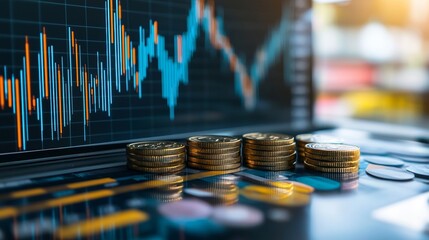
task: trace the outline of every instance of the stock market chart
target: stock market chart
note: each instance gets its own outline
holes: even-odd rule
[[[0,2],[0,128],[1,132],[0,151],[4,153],[70,147],[126,141],[148,137],[204,130],[218,129],[271,122],[291,123],[296,122],[308,122],[311,114],[311,75],[310,18],[307,1],[280,0],[276,1],[210,1],[198,0],[162,1],[140,0],[136,1],[102,0],[51,1],[19,0]]]

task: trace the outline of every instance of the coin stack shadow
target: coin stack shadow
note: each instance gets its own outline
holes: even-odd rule
[[[295,149],[296,145],[292,136],[276,134],[272,135],[260,133],[243,134],[243,162],[246,167],[254,169],[272,171],[281,171],[294,169],[296,162],[296,151]],[[281,137],[278,139],[267,139],[271,136]],[[257,136],[263,136],[260,140]]]
[[[171,174],[181,172],[185,167],[186,147],[183,143],[161,141],[157,142],[151,142],[143,142],[128,144],[127,147],[127,167],[132,170],[146,173],[165,174]]]
[[[241,166],[241,157],[240,153],[241,143],[241,139],[225,136],[194,136],[187,139],[188,149],[187,166],[194,169],[216,171],[222,171],[235,169],[239,169]]]
[[[162,203],[178,201],[182,200],[183,196],[182,195],[184,186],[183,181],[184,181],[182,176],[172,175],[153,175],[148,179],[153,181],[166,182],[162,186],[155,189],[150,189],[147,191],[143,191],[147,194],[141,194],[149,199],[153,199],[157,201]]]
[[[327,173],[347,174],[358,173],[359,167],[360,151],[358,147],[356,146],[344,144],[333,144],[313,143],[305,145],[305,155],[304,166],[308,169],[320,172]]]

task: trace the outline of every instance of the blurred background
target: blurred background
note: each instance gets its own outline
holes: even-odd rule
[[[351,0],[347,1],[335,0],[314,0],[314,18],[315,86],[318,93],[315,108],[317,118],[334,120],[353,118],[382,121],[419,126],[428,126],[429,107],[427,103],[429,99],[429,13],[429,0]]]

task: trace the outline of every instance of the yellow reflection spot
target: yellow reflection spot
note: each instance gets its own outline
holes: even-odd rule
[[[46,190],[41,188],[34,188],[36,189],[25,190],[13,192],[11,195],[11,198],[15,198],[15,199],[19,198],[30,197],[45,194],[46,192]]]
[[[90,200],[92,200],[106,197],[113,196],[113,191],[109,190],[100,190],[98,191],[91,192],[87,193],[84,193],[66,197],[59,198],[47,201],[46,204],[47,206],[52,207],[73,204]]]
[[[88,187],[100,185],[108,183],[116,182],[116,180],[112,178],[101,178],[103,179],[98,179],[86,181],[80,182],[75,183],[67,184],[67,187],[70,189],[75,189]]]
[[[89,236],[100,233],[105,230],[123,227],[128,225],[135,224],[145,221],[149,220],[149,215],[141,211],[132,209],[117,213],[76,223],[71,225],[61,227],[56,231],[55,235],[60,239],[73,239],[79,237],[84,237]]]
[[[0,211],[0,219],[1,219],[17,216],[18,214],[18,210],[16,208],[10,207],[4,207],[6,208],[1,208]]]

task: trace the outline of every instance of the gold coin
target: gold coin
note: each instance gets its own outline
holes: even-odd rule
[[[139,142],[128,144],[126,148],[127,149],[127,153],[133,153],[139,155],[157,155],[155,156],[164,155],[170,155],[184,153],[185,151],[185,145],[181,143],[176,142],[162,141],[148,141],[144,142]]]
[[[353,145],[341,144],[319,143],[310,143],[305,146],[306,150],[306,152],[318,155],[331,156],[358,156],[360,155],[360,151],[359,147]]]
[[[287,156],[292,154],[296,151],[293,150],[289,151],[269,151],[255,150],[246,148],[242,150],[244,155],[262,156],[272,157],[281,156]]]
[[[243,135],[243,138],[244,142],[252,144],[261,145],[271,145],[269,146],[277,145],[275,146],[282,145],[289,145],[293,143],[294,143],[294,137],[289,135],[272,133],[248,133]]]
[[[294,164],[287,166],[264,166],[249,164],[247,163],[245,166],[249,168],[262,170],[271,171],[283,171],[293,169],[295,166],[295,164]]]
[[[191,162],[188,161],[187,163],[188,167],[198,169],[204,170],[217,171],[230,170],[240,168],[241,164],[241,163],[230,164],[218,165],[219,166],[213,165],[209,165],[197,163]]]
[[[163,162],[147,161],[143,161],[130,157],[127,158],[127,159],[129,163],[134,164],[141,167],[164,167],[175,166],[179,164],[183,164],[185,163],[185,159],[183,158],[168,162]]]
[[[225,165],[241,163],[241,158],[239,157],[232,158],[226,159],[202,159],[189,156],[188,158],[188,162],[190,162],[207,165],[215,165],[213,166]]]
[[[134,170],[142,172],[151,173],[161,173],[159,174],[166,173],[176,173],[183,170],[185,167],[185,165],[184,164],[180,164],[176,166],[166,167],[144,167],[138,166],[134,164],[127,163],[128,168]]]
[[[274,146],[266,145],[260,145],[248,143],[244,143],[243,145],[243,149],[249,149],[267,151],[294,151],[296,146],[295,143],[294,143],[287,145]]]
[[[307,156],[304,160],[304,162],[313,165],[323,167],[343,168],[346,167],[354,167],[359,165],[359,160],[355,161],[341,162],[337,162],[323,161],[312,159],[308,157]]]
[[[234,153],[238,151],[240,151],[240,146],[236,147],[228,148],[200,148],[189,146],[188,148],[188,152],[202,154],[219,154]]]
[[[192,152],[189,152],[188,155],[189,156],[201,159],[207,159],[218,160],[226,159],[235,158],[240,156],[240,152],[238,151],[233,153],[215,154],[204,154]]]
[[[267,161],[257,161],[245,160],[244,163],[247,164],[258,166],[268,166],[279,167],[283,166],[288,167],[295,164],[295,159],[291,161],[288,161],[275,162]]]
[[[180,159],[185,159],[186,154],[184,153],[169,155],[159,155],[157,156],[143,155],[132,153],[127,153],[127,157],[132,158],[135,160],[141,161],[154,162],[168,162],[177,161]]]
[[[342,162],[359,161],[360,157],[359,155],[353,156],[333,156],[319,155],[310,153],[306,152],[308,153],[305,153],[305,156],[310,158],[314,160],[328,161],[337,162]]]
[[[296,152],[293,152],[292,154],[285,156],[276,156],[272,157],[268,156],[261,156],[249,155],[245,155],[244,154],[243,159],[247,160],[256,161],[287,161],[296,159]]]
[[[359,167],[358,166],[352,167],[337,168],[329,167],[321,167],[310,164],[304,162],[304,166],[308,169],[321,172],[332,173],[357,173],[359,169]]]
[[[225,136],[206,135],[208,136],[195,136],[188,138],[187,142],[189,147],[204,148],[228,148],[239,147],[241,143],[241,139],[233,137]]]

